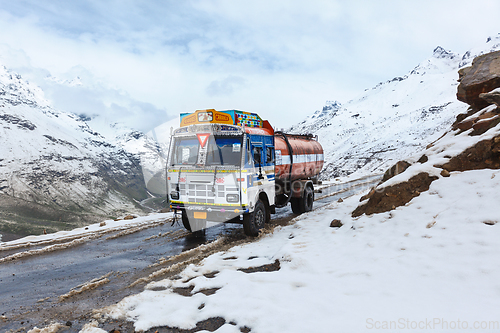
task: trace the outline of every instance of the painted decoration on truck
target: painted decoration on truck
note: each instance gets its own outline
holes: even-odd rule
[[[193,114],[186,116],[181,119],[181,123],[180,125],[181,127],[186,126],[192,125],[198,123],[196,114]]]
[[[230,115],[220,112],[215,112],[215,122],[218,123],[233,124],[233,120]]]
[[[197,133],[198,140],[200,144],[201,147],[204,148],[206,143],[207,142],[210,135],[210,133]]]
[[[262,121],[259,116],[255,114],[241,113],[237,113],[236,116],[236,125],[240,126],[255,127],[262,127]]]
[[[198,110],[193,113],[181,113],[180,117],[181,121],[180,126],[182,127],[197,124],[204,124],[208,123],[217,124],[222,124],[242,126],[253,128],[264,128],[264,121],[256,114],[238,110],[231,110],[217,111],[214,109],[207,109],[205,110]]]
[[[213,123],[224,124],[228,124],[233,125],[234,123],[233,117],[229,114],[225,112],[216,111],[215,109],[208,109],[206,110],[198,110],[194,113],[190,114],[186,113],[181,114],[181,121],[180,126],[182,127],[191,125],[196,124]]]
[[[213,116],[213,112],[211,111],[207,111],[203,112],[197,112],[198,122],[212,122],[214,117]]]

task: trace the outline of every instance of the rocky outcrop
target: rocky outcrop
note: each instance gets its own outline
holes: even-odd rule
[[[407,181],[379,189],[373,189],[368,195],[362,198],[368,199],[367,202],[359,206],[353,211],[352,216],[355,217],[365,214],[369,215],[375,213],[379,213],[389,211],[397,207],[402,206],[421,193],[428,190],[431,183],[439,177],[434,176],[430,176],[426,173],[419,173],[419,174],[411,178]]]
[[[491,104],[495,104],[498,108],[500,105],[500,90],[498,89],[496,89],[488,93],[483,93],[479,95],[480,98],[487,102]]]
[[[438,168],[434,176],[421,172],[405,181],[388,186],[381,185],[386,181],[398,174],[403,173],[413,165],[406,161],[400,161],[386,171],[380,184],[360,199],[362,203],[353,211],[352,216],[356,217],[361,215],[385,212],[406,204],[422,192],[428,190],[431,183],[438,178],[438,174],[442,177],[451,177],[450,172],[483,169],[500,169],[500,134],[486,139],[479,137],[476,143],[461,153],[448,156],[442,151],[438,152],[448,159],[446,163],[438,165],[429,165],[428,168]],[[479,136],[499,126],[500,122],[500,50],[476,57],[470,67],[459,69],[460,83],[457,94],[458,99],[471,105],[468,112],[458,116],[450,131],[437,140],[437,145],[440,139],[446,136],[447,142],[446,148],[454,137],[460,140],[458,135],[467,132],[470,137]],[[436,142],[428,146],[424,154],[416,163],[430,163],[429,156],[436,153],[433,149]]]
[[[462,153],[452,158],[446,163],[439,167],[450,172],[453,171],[480,170],[479,169],[500,169],[500,136],[493,139],[480,141],[472,147],[467,149]]]
[[[496,51],[476,57],[473,61],[471,68],[466,70],[462,69],[462,73],[463,77],[460,80],[460,85],[458,86],[457,99],[470,105],[475,109],[479,110],[485,107],[490,103],[480,97],[480,94],[489,92],[500,86],[500,51]]]
[[[382,183],[399,174],[405,171],[411,164],[406,161],[399,161],[385,172],[381,181],[381,183]]]
[[[469,135],[473,136],[480,135],[484,133],[489,129],[495,127],[500,121],[500,109],[497,107],[489,107],[477,112],[472,110],[468,112],[470,113],[460,115],[457,117],[457,121],[452,125],[452,130],[460,130],[460,133],[468,130],[473,129]]]

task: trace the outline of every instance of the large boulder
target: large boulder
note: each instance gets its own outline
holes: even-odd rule
[[[500,87],[500,51],[496,51],[476,57],[473,61],[470,69],[464,70],[459,74],[464,75],[460,79],[460,85],[458,86],[457,99],[470,105],[476,110],[480,110],[492,103],[478,96],[483,93],[488,93],[496,88]]]
[[[381,183],[382,183],[399,174],[405,171],[411,164],[405,161],[399,161],[385,172],[381,181]]]

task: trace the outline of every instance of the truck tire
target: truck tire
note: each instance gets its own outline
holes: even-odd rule
[[[186,211],[182,211],[182,222],[186,230],[190,231],[191,233],[191,228],[189,223],[189,219],[188,219]]]
[[[206,234],[206,229],[199,230],[194,232],[191,231],[191,227],[189,223],[189,219],[187,215],[186,211],[182,211],[182,221],[183,225],[187,231],[188,230],[194,237],[204,237]]]
[[[313,207],[314,197],[314,193],[313,189],[309,186],[306,186],[303,197],[301,199],[301,207],[303,212],[307,212],[312,211]]]
[[[267,216],[267,210],[265,204],[260,200],[258,200],[252,213],[248,214],[244,217],[243,223],[244,233],[248,236],[254,237],[258,236],[259,232],[264,226],[266,222]]]
[[[290,200],[291,206],[293,213],[299,215],[303,213],[303,212],[301,209],[301,207],[300,202],[302,198],[291,198]]]
[[[299,215],[305,212],[307,212],[311,211],[313,207],[314,197],[314,193],[311,187],[310,186],[306,186],[302,194],[302,197],[298,198],[291,198],[291,205],[293,213]]]

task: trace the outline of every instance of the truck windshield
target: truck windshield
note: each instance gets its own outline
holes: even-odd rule
[[[184,138],[180,139],[176,138],[172,160],[172,165],[180,164],[187,165],[194,165],[197,161],[199,145],[199,142],[197,138]]]
[[[241,162],[241,155],[242,137],[215,136],[211,136],[209,140],[209,144],[207,154],[207,158],[206,165],[230,165],[239,166]]]

